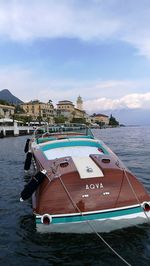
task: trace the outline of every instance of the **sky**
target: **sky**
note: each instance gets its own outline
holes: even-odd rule
[[[116,114],[122,123],[131,123],[138,124],[144,122],[144,124],[150,124],[150,14],[150,0],[32,0],[0,0],[0,90],[4,89],[8,89],[17,97],[25,102],[36,99],[46,102],[51,99],[55,105],[60,100],[70,100],[75,103],[78,96],[82,97],[84,104],[84,108],[89,114],[96,113],[111,114]]]

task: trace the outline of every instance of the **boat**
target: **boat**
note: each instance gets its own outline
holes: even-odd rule
[[[79,233],[108,232],[127,227],[149,222],[150,216],[150,196],[145,189],[141,182],[133,174],[103,141],[95,138],[91,131],[86,125],[65,124],[63,125],[51,126],[46,125],[36,129],[32,138],[27,140],[25,148],[26,155],[25,170],[28,171],[32,163],[34,167],[34,175],[21,193],[20,202],[32,197],[32,201],[33,213],[35,217],[36,228],[38,232],[45,233],[49,232],[54,233]]]

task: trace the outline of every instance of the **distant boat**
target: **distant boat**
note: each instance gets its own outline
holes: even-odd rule
[[[60,125],[56,127],[42,127],[35,130],[33,138],[27,141],[25,150],[27,154],[25,170],[29,169],[32,159],[35,169],[35,174],[21,193],[21,201],[26,200],[32,195],[33,212],[35,216],[37,232],[82,233],[92,233],[93,231],[102,232],[107,232],[121,228],[135,225],[149,221],[150,213],[150,196],[146,191],[141,183],[137,179],[123,164],[118,158],[102,141],[95,139],[90,130],[84,125]]]

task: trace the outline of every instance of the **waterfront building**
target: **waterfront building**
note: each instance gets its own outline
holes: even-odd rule
[[[105,126],[109,125],[109,116],[102,114],[92,114],[94,115],[90,116],[91,120],[91,123],[95,123],[99,124],[103,126]]]
[[[58,109],[61,113],[61,111],[65,111],[70,112],[70,113],[74,111],[74,105],[71,101],[67,100],[62,100],[64,101],[59,101],[57,105],[57,111]]]
[[[52,103],[52,101],[47,102],[49,103],[44,103],[37,100],[31,101],[27,103],[24,103],[20,105],[25,112],[22,116],[30,116],[32,119],[32,121],[36,121],[40,119],[41,121],[45,121],[49,123],[54,123],[54,117],[56,117],[63,116],[66,120],[67,121],[71,122],[74,120],[84,120],[89,123],[89,117],[83,109],[83,101],[81,97],[82,96],[78,96],[76,103],[76,107],[73,102],[69,100],[62,100],[58,102],[55,109]]]
[[[83,110],[76,108],[74,108],[74,117],[77,118],[85,118],[86,112]]]
[[[50,124],[52,122],[54,114],[54,107],[52,103],[52,101],[50,101],[47,103],[40,102],[39,100],[32,100],[34,101],[29,101],[31,102],[21,104],[21,106],[25,112],[27,116],[31,116],[32,118],[36,120],[36,119],[40,118],[44,120],[49,120]]]
[[[61,100],[63,101],[59,101],[57,105],[57,116],[61,116],[61,115],[65,117],[70,123],[73,118],[74,106],[74,105],[71,101],[67,100]]]
[[[13,116],[14,115],[15,107],[13,106],[8,105],[4,105],[0,104],[0,117],[3,118],[8,118]]]
[[[62,115],[68,119],[68,121],[72,121],[72,119],[76,118],[80,118],[84,119],[87,116],[85,111],[83,109],[83,102],[80,96],[77,99],[76,104],[77,102],[77,109],[75,106],[71,101],[67,100],[59,101],[57,105],[57,113],[58,115]]]

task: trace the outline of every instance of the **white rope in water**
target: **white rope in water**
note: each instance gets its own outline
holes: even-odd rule
[[[126,264],[126,265],[131,266],[131,264],[126,261],[122,256],[118,254],[118,252],[113,249],[96,230],[92,224],[91,224],[89,220],[86,221],[92,230],[102,241],[118,258]],[[79,213],[83,216],[84,216],[84,215],[78,207],[72,198],[62,179],[61,180],[61,176],[59,176],[60,181],[69,198],[75,208],[76,209],[77,209]]]
[[[84,221],[87,223],[92,230],[101,240],[118,258],[126,264],[126,265],[131,266],[131,264],[126,261],[122,256],[118,254],[118,252],[113,249],[96,230],[92,224],[91,224],[89,220]],[[75,209],[77,209],[81,216],[85,216],[84,215],[78,207],[72,198],[64,183],[61,178],[61,175],[58,175],[58,179],[59,178],[62,185],[67,194]],[[44,170],[44,169],[40,162],[39,163],[39,159],[38,162],[42,169]],[[49,175],[45,175],[48,177],[49,181],[50,181],[49,177],[47,176]]]

